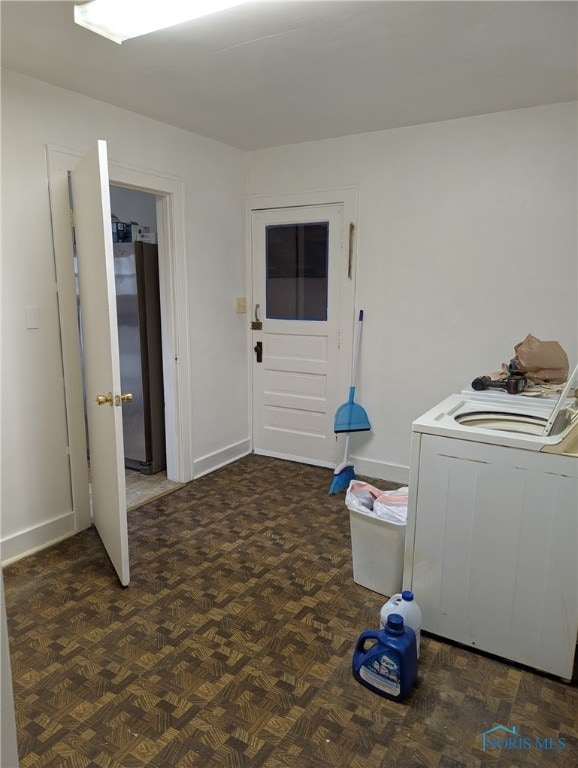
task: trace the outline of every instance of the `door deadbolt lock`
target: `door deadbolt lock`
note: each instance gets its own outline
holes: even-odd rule
[[[252,321],[250,326],[252,330],[262,330],[262,323],[259,319],[259,312],[260,306],[259,304],[255,304],[255,317],[254,321]]]

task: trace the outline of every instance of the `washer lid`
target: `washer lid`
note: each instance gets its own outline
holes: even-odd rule
[[[542,401],[526,402],[522,405],[522,397],[507,396],[499,402],[496,398],[492,404],[487,397],[484,402],[480,398],[472,397],[466,407],[453,413],[455,421],[464,427],[494,430],[547,437],[562,434],[578,416],[578,412],[572,407],[572,400],[569,400],[569,394],[578,377],[578,365],[572,373],[552,406],[552,399],[549,404]],[[471,407],[477,398],[477,407]]]
[[[563,410],[567,411],[566,399],[568,398],[571,388],[575,385],[578,378],[578,364],[570,376],[569,376],[565,386],[561,392],[558,400],[548,420],[543,432],[544,436],[549,436],[556,428],[556,432],[561,431],[568,423],[568,419],[558,419],[559,415]],[[560,420],[562,424],[561,429],[559,424]]]

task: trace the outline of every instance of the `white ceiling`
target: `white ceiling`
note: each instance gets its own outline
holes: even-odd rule
[[[1,2],[2,66],[246,150],[250,150],[577,99],[577,4],[575,0],[456,2],[406,0],[273,2],[257,2],[117,45],[73,23],[73,2]]]

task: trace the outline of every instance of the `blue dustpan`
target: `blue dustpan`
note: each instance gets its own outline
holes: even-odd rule
[[[354,402],[355,386],[351,386],[349,392],[349,398],[347,402],[338,407],[334,420],[334,433],[350,432],[369,431],[371,427],[366,411],[362,406]]]

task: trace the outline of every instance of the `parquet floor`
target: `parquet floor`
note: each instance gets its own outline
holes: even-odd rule
[[[359,632],[377,626],[382,597],[355,584],[352,578],[349,521],[343,494],[328,496],[331,471],[262,457],[250,456],[130,512],[131,585],[120,588],[94,528],[12,565],[4,570],[21,767],[46,766],[68,768],[283,768],[388,768],[486,766],[576,766],[578,762],[578,687],[424,636],[417,685],[403,703],[393,703],[360,686],[351,675],[351,654]],[[513,728],[532,745],[528,749],[483,749],[481,734],[498,725]],[[564,743],[565,749],[543,749]]]

